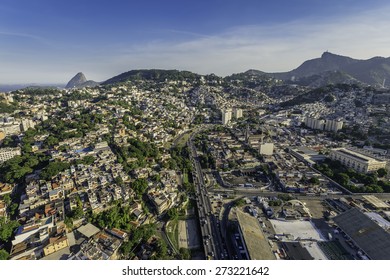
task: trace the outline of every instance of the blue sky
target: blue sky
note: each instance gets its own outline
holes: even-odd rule
[[[41,83],[66,82],[80,70],[89,78],[100,82],[127,70],[146,68],[155,68],[188,70],[203,74],[213,73],[223,76],[251,69],[256,69],[270,72],[287,71],[297,67],[305,60],[318,57],[326,50],[338,54],[364,59],[376,56],[390,57],[390,16],[390,4],[384,0],[271,0],[210,0],[206,1],[152,0],[135,1],[129,0],[62,1],[44,0],[1,0],[0,5],[0,84],[31,82]]]

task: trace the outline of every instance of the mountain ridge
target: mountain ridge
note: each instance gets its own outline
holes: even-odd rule
[[[82,72],[78,72],[67,84],[65,87],[67,89],[74,88],[93,87],[99,85],[100,83],[91,80],[87,80],[85,76]]]
[[[334,54],[327,51],[318,58],[310,59],[305,61],[299,66],[291,71],[275,73],[266,73],[272,77],[284,80],[296,81],[316,75],[322,75],[330,71],[338,72],[343,75],[349,76],[354,80],[361,83],[379,87],[384,86],[390,86],[390,58],[387,58],[378,56],[368,59],[356,59],[346,56]]]
[[[249,68],[246,72],[233,74],[222,79],[228,80],[237,77],[257,77],[261,79],[273,78],[281,80],[287,83],[295,83],[299,85],[314,87],[322,86],[328,84],[332,84],[345,83],[349,84],[353,83],[378,87],[390,86],[390,57],[388,58],[378,56],[368,59],[357,59],[346,56],[336,54],[326,51],[320,57],[307,60],[291,71],[271,73]],[[155,80],[160,82],[169,79],[174,79],[181,80],[191,78],[196,79],[210,75],[202,75],[188,71],[153,69],[140,69],[127,71],[108,79],[100,84],[105,85],[112,84],[135,80]]]
[[[199,78],[201,75],[188,71],[171,70],[157,69],[139,69],[137,70],[132,70],[124,72],[109,79],[101,83],[104,85],[123,82],[131,80],[150,80],[163,81],[168,78],[184,79],[189,78]]]

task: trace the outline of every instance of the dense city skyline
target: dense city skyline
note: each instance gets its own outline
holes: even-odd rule
[[[275,1],[271,2],[255,1],[238,2],[234,1],[198,1],[185,5],[178,1],[161,2],[157,1],[136,2],[110,1],[79,2],[73,1],[54,3],[47,1],[5,1],[0,4],[0,58],[2,62],[0,84],[21,83],[54,83],[67,82],[76,72],[83,71],[91,80],[102,81],[127,70],[145,68],[154,68],[188,70],[202,74],[214,73],[222,76],[244,71],[252,68],[270,72],[290,71],[304,61],[319,56],[325,50],[359,59],[365,59],[375,56],[390,56],[388,49],[389,41],[385,36],[390,23],[387,15],[390,9],[386,1],[318,1],[299,0],[292,6],[288,1]]]

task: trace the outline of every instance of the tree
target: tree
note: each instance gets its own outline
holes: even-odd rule
[[[390,192],[390,182],[378,181],[378,185],[381,186],[385,193],[386,192]]]
[[[317,177],[314,177],[310,178],[309,182],[312,184],[317,185],[320,183],[319,179]]]
[[[160,174],[157,174],[153,176],[152,179],[154,182],[161,182],[161,178]]]
[[[76,219],[81,219],[79,218],[83,217],[84,213],[83,208],[79,206],[77,206],[71,213],[72,218],[78,220]]]
[[[123,180],[121,176],[117,176],[115,179],[116,184],[120,186],[122,186],[124,184]]]
[[[380,169],[376,172],[368,174],[360,173],[350,168],[347,168],[340,163],[342,162],[327,159],[321,164],[316,164],[314,167],[324,174],[336,181],[344,187],[348,189],[353,192],[364,192],[373,193],[390,192],[390,183],[385,182],[382,180],[378,180],[378,176],[380,177],[381,175],[386,176],[388,172],[384,169],[382,170]],[[364,187],[359,187],[354,184],[350,184],[350,182],[354,182],[359,184],[364,184]]]
[[[9,258],[9,253],[3,249],[1,249],[0,252],[0,260],[7,260],[8,256]]]
[[[203,169],[207,169],[209,167],[208,165],[209,159],[207,154],[203,154],[198,156],[200,164]]]
[[[10,205],[10,204],[12,200],[11,201],[11,196],[9,194],[5,194],[3,197],[3,199],[6,205]]]
[[[278,194],[277,198],[278,196],[278,200],[279,199],[283,201],[288,201],[293,199],[293,198],[290,194],[286,194],[282,193],[283,194]]]
[[[134,220],[134,219],[130,212],[129,206],[122,206],[117,200],[115,205],[108,210],[92,215],[92,222],[101,228],[119,228],[123,230],[128,231],[132,228],[130,222]]]
[[[246,204],[244,199],[242,198],[239,199],[235,201],[234,202],[234,206],[239,207],[241,207],[245,205]]]
[[[173,207],[174,208],[170,208],[167,212],[167,214],[170,220],[177,220],[178,218],[178,212],[177,208]]]
[[[44,180],[51,180],[51,178],[55,176],[61,172],[69,168],[70,168],[70,164],[67,162],[53,161],[52,163],[51,161],[45,169],[44,168],[41,174],[41,178]]]
[[[282,200],[276,199],[278,200],[270,200],[269,203],[270,206],[280,206],[282,204]]]
[[[366,192],[373,193],[383,193],[384,190],[383,189],[381,186],[374,184],[370,185],[369,185],[366,190]]]
[[[133,183],[132,185],[135,192],[138,197],[141,197],[144,193],[146,190],[148,186],[146,179],[136,179]]]
[[[0,146],[3,147],[17,147],[17,146],[19,142],[17,137],[12,136],[8,136],[1,141],[3,142],[0,142]]]
[[[175,160],[171,158],[169,159],[168,160],[168,164],[167,164],[169,169],[173,169],[171,170],[177,169],[177,165]]]
[[[92,165],[95,161],[95,157],[93,156],[85,156],[82,161],[85,165]]]
[[[28,157],[25,162],[24,164],[29,167],[32,168],[38,165],[39,163],[39,161],[37,157]]]
[[[191,258],[191,251],[187,248],[183,248],[182,246],[179,250],[179,252],[181,259],[186,260],[192,259]]]
[[[132,251],[134,245],[133,240],[131,240],[127,242],[124,242],[120,248],[120,251],[124,258],[125,259],[129,259],[133,256]]]
[[[196,124],[200,124],[205,122],[205,117],[202,115],[199,114],[195,116],[194,121],[193,123]]]
[[[0,102],[0,114],[3,113],[13,113],[18,107],[14,105],[9,105],[4,102]]]
[[[73,219],[69,217],[65,217],[64,222],[68,229],[69,227],[69,229],[73,228]]]
[[[350,177],[345,173],[339,173],[335,176],[335,180],[341,184],[341,185],[345,187],[349,185]]]
[[[336,99],[335,98],[332,94],[329,94],[325,96],[324,101],[327,102],[332,102]]]
[[[377,173],[380,178],[385,177],[388,173],[386,169],[385,168],[381,168],[377,170]]]
[[[13,216],[16,212],[17,208],[18,210],[19,205],[16,203],[11,203],[9,207],[9,211],[11,216]]]
[[[22,150],[24,153],[28,153],[32,152],[32,147],[30,143],[24,143],[22,146]]]
[[[52,147],[56,145],[58,145],[59,141],[59,139],[51,135],[47,137],[44,142],[44,146],[47,147]]]
[[[365,176],[361,176],[361,180],[364,184],[368,185],[372,185],[377,183],[377,178],[375,173],[371,173],[373,174],[369,174]]]
[[[161,240],[162,239],[158,239],[156,242],[155,249],[156,253],[155,258],[157,260],[161,260],[168,259],[168,249],[166,243]]]
[[[14,230],[19,226],[19,223],[16,221],[10,221],[6,222],[5,218],[3,217],[1,218],[0,219],[0,241],[2,241],[7,242],[12,235]]]

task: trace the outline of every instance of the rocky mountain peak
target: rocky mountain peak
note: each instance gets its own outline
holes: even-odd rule
[[[66,88],[73,88],[78,87],[87,82],[87,80],[85,76],[82,72],[79,72],[67,83]]]
[[[85,76],[82,72],[79,72],[67,83],[66,88],[77,88],[88,87],[92,87],[97,85],[100,84],[96,82],[91,80],[87,80]]]

